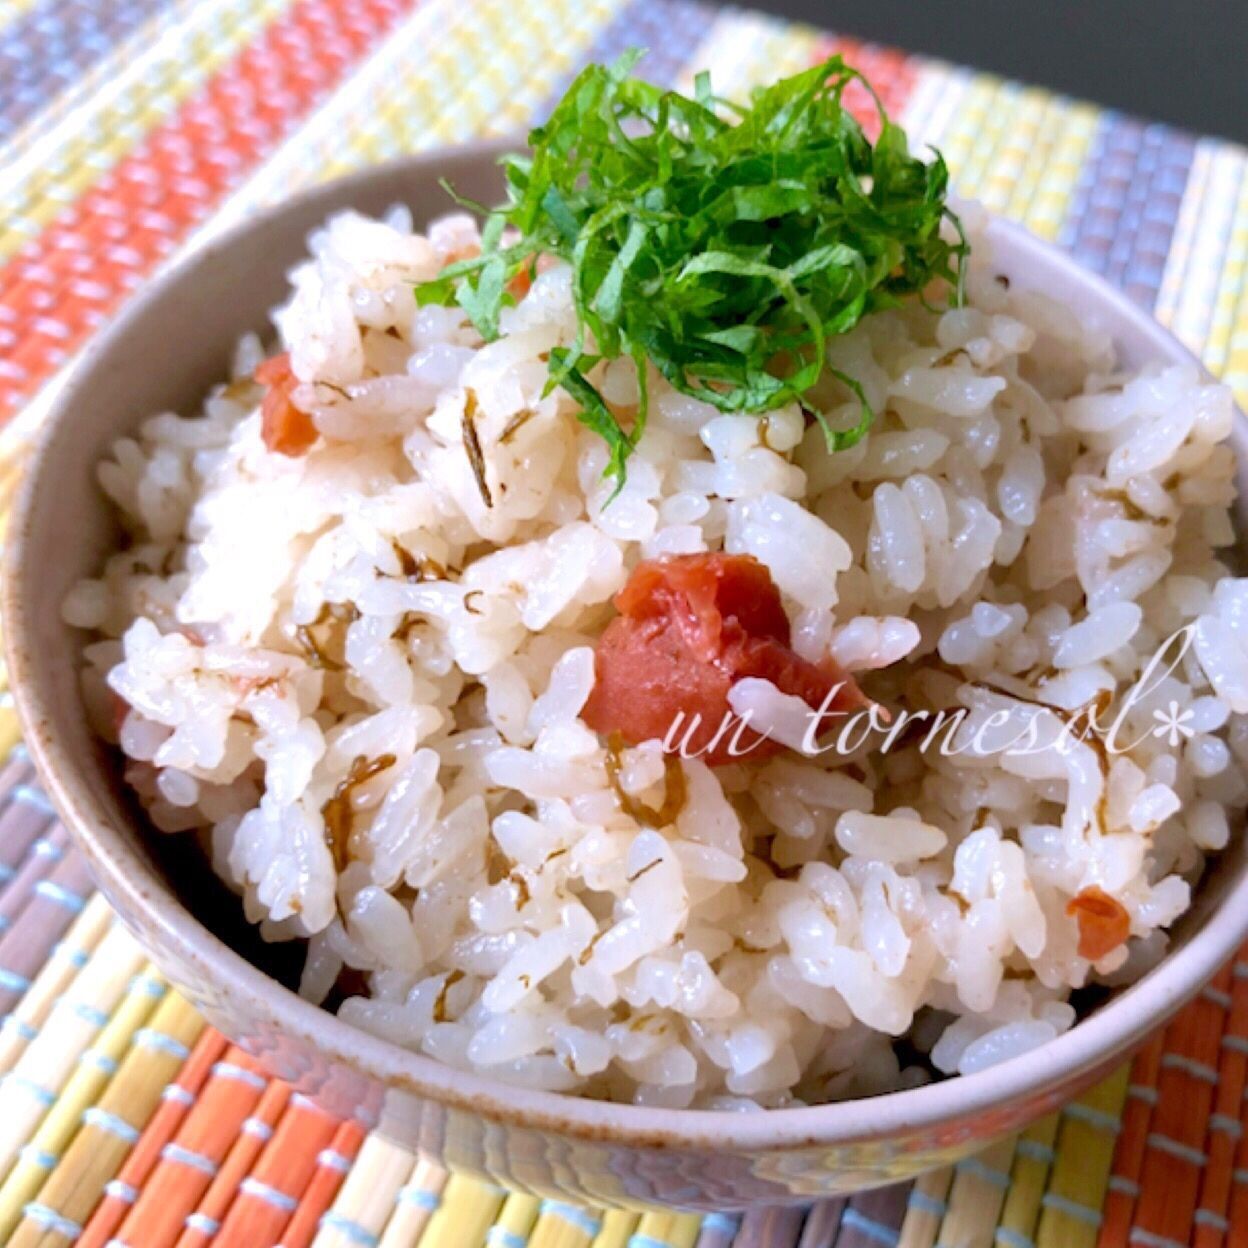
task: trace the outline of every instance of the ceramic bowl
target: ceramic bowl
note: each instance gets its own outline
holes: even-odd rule
[[[359,1031],[294,995],[298,950],[262,945],[242,920],[236,900],[214,881],[190,838],[155,835],[121,787],[117,757],[90,734],[74,674],[82,638],[61,622],[60,604],[72,583],[95,571],[119,534],[93,472],[112,441],[158,410],[195,411],[207,389],[226,374],[233,344],[245,330],[265,331],[267,311],[285,298],[284,273],[302,254],[306,234],[330,212],[351,206],[372,214],[403,201],[421,222],[449,207],[437,180],[445,175],[470,197],[491,200],[502,185],[492,147],[408,158],[302,194],[202,247],[147,286],[81,359],[48,415],[8,532],[3,602],[11,679],[29,746],[53,799],[110,901],[159,965],[221,1031],[335,1114],[352,1116],[444,1162],[541,1194],[613,1204],[656,1203],[708,1210],[793,1201],[894,1181],[949,1162],[1047,1113],[1106,1074],[1209,979],[1248,934],[1248,871],[1242,837],[1212,864],[1161,965],[1052,1043],[981,1073],[866,1100],[750,1114],[642,1108],[524,1090],[453,1070]],[[1128,363],[1191,359],[1187,351],[1144,312],[1057,250],[1004,222],[990,227],[998,267],[1013,283],[1058,296],[1113,333]],[[1242,464],[1247,443],[1242,417],[1234,435]]]

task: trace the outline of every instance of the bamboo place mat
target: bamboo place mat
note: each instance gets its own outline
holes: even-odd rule
[[[405,152],[491,135],[520,134],[547,110],[580,65],[643,44],[651,77],[689,85],[695,68],[712,67],[720,91],[733,95],[839,49],[870,75],[915,142],[941,146],[959,190],[1060,243],[1157,315],[1248,400],[1248,152],[1227,143],[1177,132],[967,70],[688,0],[43,0],[0,0],[0,419],[0,482],[6,488],[65,365],[149,273],[221,225],[302,185]],[[23,754],[10,710],[0,711],[0,862],[0,1240],[22,1248],[177,1245],[492,1248],[935,1248],[1102,1248],[1248,1244],[1248,1139],[1241,1139],[1248,1051],[1248,953],[1114,1077],[1062,1112],[974,1159],[906,1185],[801,1210],[759,1210],[740,1218],[612,1211],[545,1202],[453,1174],[352,1124],[333,1121],[215,1033],[166,984],[92,891]]]

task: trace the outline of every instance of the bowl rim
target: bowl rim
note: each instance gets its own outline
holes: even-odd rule
[[[192,278],[195,271],[249,232],[275,223],[294,206],[341,199],[357,187],[406,175],[434,175],[448,161],[492,159],[515,145],[480,143],[402,158],[302,191],[195,245],[155,278],[77,358],[50,404],[23,469],[23,478],[11,512],[3,558],[0,608],[11,687],[26,743],[50,797],[93,869],[96,881],[123,917],[142,914],[182,965],[199,968],[225,1001],[245,1001],[248,1014],[279,1034],[304,1038],[331,1061],[438,1104],[516,1126],[643,1148],[778,1150],[882,1140],[990,1111],[1010,1102],[1043,1097],[1047,1090],[1120,1059],[1202,988],[1248,936],[1248,866],[1191,939],[1136,983],[1059,1037],[983,1071],[867,1098],[754,1113],[643,1107],[528,1089],[455,1068],[382,1040],[309,1003],[243,958],[188,912],[154,871],[127,846],[93,798],[83,776],[91,764],[74,758],[51,726],[55,721],[40,678],[39,640],[24,607],[25,541],[40,489],[52,487],[46,480],[48,452],[57,431],[89,397],[90,377],[149,304]],[[1004,218],[991,216],[988,230],[1001,235],[1028,266],[1052,269],[1089,295],[1085,310],[1105,308],[1130,321],[1164,357],[1200,362],[1176,337],[1104,279],[1079,265],[1070,255]],[[1240,440],[1248,422],[1236,411]]]

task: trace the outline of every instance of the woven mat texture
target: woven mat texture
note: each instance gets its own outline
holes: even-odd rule
[[[990,76],[738,10],[670,0],[0,0],[0,508],[9,496],[22,454],[69,362],[151,273],[225,223],[307,184],[407,152],[483,137],[517,135],[546,113],[581,64],[642,44],[652,79],[688,85],[704,65],[727,96],[840,50],[870,76],[915,143],[941,147],[959,191],[1051,238],[1151,310],[1248,401],[1248,151]],[[0,1241],[22,1248],[82,1245],[364,1248],[627,1248],[972,1248],[1168,1248],[1248,1244],[1248,1142],[1242,1130],[1248,1054],[1248,952],[1120,1072],[1064,1111],[971,1160],[910,1184],[796,1211],[757,1211],[742,1218],[582,1208],[505,1191],[442,1169],[358,1127],[331,1119],[205,1025],[113,921],[35,780],[8,707],[0,710],[0,1041]]]

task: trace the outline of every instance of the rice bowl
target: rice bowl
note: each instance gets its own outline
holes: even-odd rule
[[[96,748],[73,675],[84,634],[61,623],[62,601],[79,578],[97,574],[124,536],[112,523],[116,511],[94,483],[97,466],[117,438],[134,434],[145,412],[198,412],[208,388],[225,376],[241,329],[252,328],[271,342],[267,310],[289,297],[283,274],[305,254],[307,233],[332,214],[349,208],[382,218],[394,202],[409,204],[418,223],[445,211],[437,180],[446,176],[466,194],[490,202],[499,188],[495,147],[409,158],[300,195],[211,243],[153,282],[90,352],[54,404],[19,498],[6,545],[4,610],[7,657],[24,731],[47,786],[108,896],[163,969],[218,1028],[264,1059],[269,1068],[337,1114],[350,1115],[447,1164],[540,1192],[611,1203],[655,1202],[707,1209],[808,1198],[891,1181],[957,1158],[1057,1107],[1118,1064],[1133,1046],[1192,995],[1242,942],[1245,888],[1242,837],[1211,857],[1189,910],[1173,925],[1170,952],[1134,986],[1114,988],[1068,1032],[1027,1055],[974,1074],[863,1100],[746,1114],[652,1108],[535,1091],[450,1067],[364,1033],[282,987],[299,945],[250,943],[232,902],[212,888],[194,836],[159,836],[126,799],[114,748]],[[1036,291],[1085,310],[1089,320],[1110,333],[1127,367],[1191,361],[1187,352],[1137,308],[1065,256],[1008,223],[989,218],[985,233],[1013,292]],[[1231,444],[1242,463],[1242,417],[1237,416]],[[150,351],[156,337],[168,344],[157,358]]]
[[[602,478],[604,452],[561,391],[546,395],[543,355],[575,334],[566,267],[548,267],[484,346],[457,311],[416,305],[410,289],[476,241],[470,221],[453,217],[418,235],[401,209],[384,222],[342,214],[316,234],[277,324],[320,440],[298,458],[266,449],[253,374],[262,346],[244,339],[232,377],[196,417],[153,417],[100,470],[133,542],[66,600],[66,621],[102,636],[87,649],[86,702],[133,763],[126,774],[162,831],[203,833],[215,865],[270,937],[309,939],[303,991],[320,1000],[347,968],[369,978],[340,1008],[348,1021],[449,1064],[534,1087],[672,1108],[774,1108],[911,1087],[939,1073],[970,1072],[1052,1040],[1076,1021],[1067,996],[1094,977],[1121,983],[1157,960],[1208,854],[1226,845],[1243,799],[1242,651],[1231,645],[1244,593],[1217,553],[1231,545],[1231,397],[1187,365],[1118,372],[1111,342],[1044,298],[1003,284],[976,221],[967,306],[937,315],[915,306],[878,314],[829,348],[863,383],[881,417],[859,447],[829,455],[798,408],[755,419],[720,415],[651,379],[651,418],[618,497]],[[664,806],[669,758],[658,741],[613,749],[579,718],[595,683],[594,648],[612,616],[611,601],[641,561],[719,552],[757,558],[781,593],[796,654],[833,660],[884,708],[966,706],[971,736],[999,709],[1039,699],[1068,713],[1129,690],[1169,634],[1195,624],[1192,658],[1133,711],[1136,745],[1102,770],[1092,747],[1028,758],[901,748],[804,754],[788,696],[763,679],[737,683],[732,708],[788,748],[761,762],[679,760],[686,800],[659,828],[634,815]],[[1128,911],[1131,941],[1089,960],[1069,902],[1096,885]],[[1194,714],[1178,750],[1150,731],[1170,701]],[[636,405],[628,370],[605,364],[595,378],[615,407]],[[487,506],[463,438],[469,393],[491,499]],[[348,859],[337,864],[325,829],[349,802]]]

